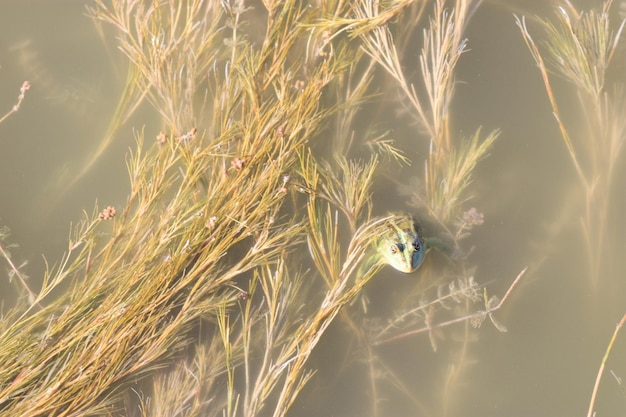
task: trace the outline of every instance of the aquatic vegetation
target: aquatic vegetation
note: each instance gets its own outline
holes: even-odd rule
[[[451,268],[449,290],[430,295],[423,283],[443,289],[440,275],[429,265],[402,301],[402,310],[383,327],[365,325],[367,298],[362,291],[384,264],[366,259],[382,234],[408,230],[396,215],[373,216],[373,182],[384,161],[409,162],[403,151],[384,133],[355,139],[360,106],[376,99],[369,83],[381,68],[391,75],[412,107],[430,151],[424,168],[426,191],[416,197],[456,243],[483,220],[476,208],[463,214],[474,167],[495,141],[498,131],[483,136],[479,128],[469,141],[450,134],[449,108],[454,90],[454,67],[465,49],[464,26],[480,1],[436,2],[430,15],[422,2],[328,2],[305,5],[295,0],[261,2],[253,11],[242,1],[149,2],[137,0],[95,0],[88,13],[113,31],[130,62],[127,85],[110,125],[113,133],[145,97],[161,115],[164,129],[154,140],[137,131],[135,148],[127,160],[131,189],[125,205],[96,208],[72,229],[66,255],[46,273],[40,290],[21,300],[2,317],[0,330],[0,415],[92,415],[133,414],[138,403],[140,415],[286,415],[313,374],[309,359],[330,325],[338,319],[348,325],[368,362],[372,393],[382,383],[398,384],[396,374],[381,382],[374,375],[386,365],[375,358],[374,345],[427,330],[435,347],[435,329],[463,322],[465,335],[488,316],[501,331],[493,314],[503,303],[485,294],[462,263]],[[392,22],[407,17],[417,29],[429,15],[420,57],[423,88],[414,87],[404,74],[397,42],[391,35]],[[451,304],[462,307],[451,320],[436,322],[436,318]],[[401,244],[411,243],[418,254],[423,250],[408,233]],[[368,158],[354,157],[366,142],[370,145]],[[372,415],[380,412],[380,398],[373,396]],[[332,159],[320,149],[331,142],[334,151]],[[420,256],[410,261],[412,271],[423,263]],[[461,370],[466,359],[462,353],[454,365]],[[466,351],[469,338],[464,336],[459,352]],[[486,309],[477,311],[474,303],[483,301]]]
[[[610,17],[611,0],[606,0],[601,11],[594,10],[579,12],[569,1],[557,8],[556,21],[538,19],[537,23],[546,36],[544,43],[538,45],[531,36],[524,17],[517,17],[517,24],[536,64],[541,73],[546,91],[563,140],[585,195],[584,210],[581,221],[583,233],[589,257],[590,277],[595,284],[599,279],[607,242],[608,211],[616,165],[619,161],[626,135],[626,121],[622,116],[626,102],[623,87],[610,81],[608,72],[617,49],[625,21],[612,28]],[[570,100],[555,92],[551,74],[557,75],[571,86],[577,97],[577,109],[583,117],[581,126],[565,122],[575,110],[567,109],[565,115],[560,108]]]
[[[434,11],[424,32],[423,42],[419,55],[421,85],[409,81],[403,70],[397,45],[404,42],[397,41],[386,26],[381,25],[362,35],[365,52],[381,66],[395,81],[413,110],[413,114],[427,135],[415,135],[418,140],[427,140],[429,152],[423,181],[425,192],[415,194],[413,198],[417,206],[423,207],[442,224],[450,223],[465,201],[463,195],[471,181],[473,168],[478,161],[485,156],[500,132],[496,130],[482,138],[480,127],[470,140],[464,139],[459,142],[450,131],[450,113],[455,87],[455,68],[466,47],[467,41],[463,34],[467,22],[480,2],[458,0],[452,8],[444,1],[434,1]],[[378,12],[364,6],[359,11],[361,18],[371,20]]]

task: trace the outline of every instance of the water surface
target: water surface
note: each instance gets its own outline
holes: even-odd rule
[[[464,244],[474,248],[466,262],[480,283],[488,283],[488,293],[502,295],[523,267],[530,269],[497,317],[509,330],[500,333],[488,322],[468,332],[461,324],[441,331],[436,353],[425,333],[373,350],[387,367],[378,377],[387,379],[379,395],[379,410],[390,416],[572,416],[586,413],[597,370],[616,323],[626,311],[625,218],[624,163],[618,165],[610,201],[607,245],[602,257],[602,273],[594,283],[589,274],[588,261],[580,220],[584,213],[583,194],[555,122],[538,71],[515,24],[512,13],[554,17],[546,2],[516,2],[485,3],[476,13],[467,30],[469,50],[459,64],[457,93],[451,116],[458,134],[468,136],[480,126],[503,132],[487,158],[477,167],[468,208],[474,206],[484,213],[486,221]],[[21,244],[14,256],[31,261],[28,272],[36,280],[43,270],[42,253],[54,261],[65,248],[68,225],[95,205],[123,204],[128,187],[124,158],[132,141],[132,130],[154,120],[142,115],[123,128],[119,138],[96,166],[70,191],[61,186],[75,176],[103,136],[124,82],[125,61],[115,48],[105,47],[85,13],[83,1],[8,1],[2,9],[0,47],[0,109],[10,109],[24,80],[33,83],[21,110],[0,126],[0,222],[12,229],[11,241]],[[363,353],[346,327],[339,323],[326,334],[310,366],[320,370],[292,411],[292,415],[373,416],[367,367],[352,361],[339,373],[346,355]],[[394,123],[399,142],[413,163],[394,176],[395,182],[382,176],[374,193],[376,211],[407,210],[406,199],[397,192],[396,183],[410,184],[409,178],[422,175],[427,144],[408,120],[399,117]],[[390,312],[389,305],[409,286],[406,281],[424,279],[424,272],[404,276],[387,267],[371,284],[367,294],[382,304],[370,307],[371,320]],[[596,407],[599,415],[624,415],[626,404],[616,380],[608,372],[604,377]],[[606,367],[620,377],[626,376],[625,333],[619,337]],[[571,122],[576,123],[575,100],[561,108]],[[623,70],[625,47],[620,47],[616,60]],[[563,97],[568,97],[567,85],[555,80]],[[445,380],[453,366],[458,373],[453,380]],[[446,261],[436,255],[430,266]],[[147,137],[159,131],[153,122]],[[9,291],[3,280],[0,289]]]

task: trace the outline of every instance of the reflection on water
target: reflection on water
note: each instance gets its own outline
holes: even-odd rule
[[[472,18],[467,31],[469,50],[461,59],[453,114],[454,128],[466,136],[480,125],[503,132],[476,172],[472,186],[474,197],[468,204],[484,213],[485,222],[464,244],[468,254],[463,273],[473,273],[479,283],[488,283],[489,294],[503,294],[520,271],[529,265],[526,276],[497,317],[509,330],[502,334],[488,322],[476,330],[464,322],[433,333],[436,351],[426,332],[366,351],[345,321],[338,320],[321,343],[310,366],[319,370],[294,408],[293,415],[367,416],[374,407],[391,416],[494,416],[581,415],[587,408],[598,367],[613,329],[626,310],[626,264],[623,257],[625,229],[624,162],[618,162],[608,212],[608,243],[602,253],[602,275],[595,287],[591,285],[581,221],[585,213],[584,197],[554,119],[539,73],[507,7],[486,1]],[[126,182],[124,155],[127,142],[111,152],[106,161],[95,167],[88,184],[79,185],[45,221],[38,217],[48,203],[42,197],[59,191],[48,184],[51,177],[71,174],[102,135],[107,124],[97,116],[113,109],[117,98],[113,93],[106,97],[107,76],[91,68],[85,73],[60,76],[46,68],[60,63],[43,56],[40,50],[58,48],[59,61],[82,56],[82,62],[105,59],[95,46],[100,42],[93,32],[84,49],[67,51],[62,41],[56,42],[52,36],[40,48],[36,39],[58,32],[60,37],[74,36],[79,24],[89,34],[90,21],[84,17],[81,2],[63,2],[68,22],[56,22],[54,32],[42,22],[41,33],[26,33],[26,25],[1,25],[14,39],[3,43],[0,81],[7,91],[16,90],[26,76],[34,86],[22,110],[1,127],[3,151],[0,155],[1,222],[15,231],[11,239],[20,242],[22,258],[39,259],[42,252],[53,258],[64,248],[68,223],[79,216],[82,208],[90,211],[95,198],[105,207],[110,200],[124,201]],[[430,254],[426,265],[414,275],[403,275],[386,267],[367,288],[368,310],[354,308],[356,314],[364,314],[374,330],[405,301],[415,279],[433,294],[448,286],[453,262],[438,254]],[[392,121],[403,148],[414,163],[393,174],[394,181],[382,177],[375,192],[376,211],[407,209],[404,196],[399,198],[396,183],[407,186],[411,177],[422,176],[428,146],[415,145],[416,128],[409,119]],[[598,415],[622,415],[626,407],[617,381],[606,373],[596,408]],[[617,377],[626,378],[626,334],[621,334],[607,364]],[[567,106],[568,86],[561,84],[557,93],[566,99],[561,111],[570,122],[580,117],[574,105]],[[545,2],[535,8],[515,1],[516,13],[546,13]],[[5,14],[0,21],[24,19],[25,11]],[[370,377],[384,380],[380,392],[371,392]],[[5,93],[1,98],[3,108],[10,106],[14,97]],[[41,266],[34,266],[29,275],[40,276]],[[464,303],[450,303],[450,309],[466,308]],[[616,61],[624,62],[624,47]],[[376,374],[369,372],[372,364],[377,365]],[[623,1],[616,7],[623,13]]]

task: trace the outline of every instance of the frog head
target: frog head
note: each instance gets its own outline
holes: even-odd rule
[[[390,218],[385,225],[380,237],[376,240],[376,251],[381,261],[404,273],[411,273],[418,269],[422,262],[427,249],[425,244],[418,234],[417,225],[410,215],[401,214]]]

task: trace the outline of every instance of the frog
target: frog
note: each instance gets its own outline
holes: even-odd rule
[[[426,217],[418,220],[412,215],[407,213],[391,213],[384,217],[380,217],[372,220],[371,229],[372,236],[367,253],[359,269],[359,276],[363,275],[373,267],[388,265],[400,272],[407,274],[417,271],[424,261],[427,252],[434,249],[452,261],[461,261],[467,256],[461,249],[454,238],[443,225]],[[433,230],[436,234],[432,235]]]
[[[420,236],[418,224],[411,215],[403,213],[390,216],[385,222],[380,235],[375,242],[376,257],[379,258],[379,262],[387,264],[399,271],[408,274],[416,271],[421,265],[429,248],[427,244],[427,240]]]

